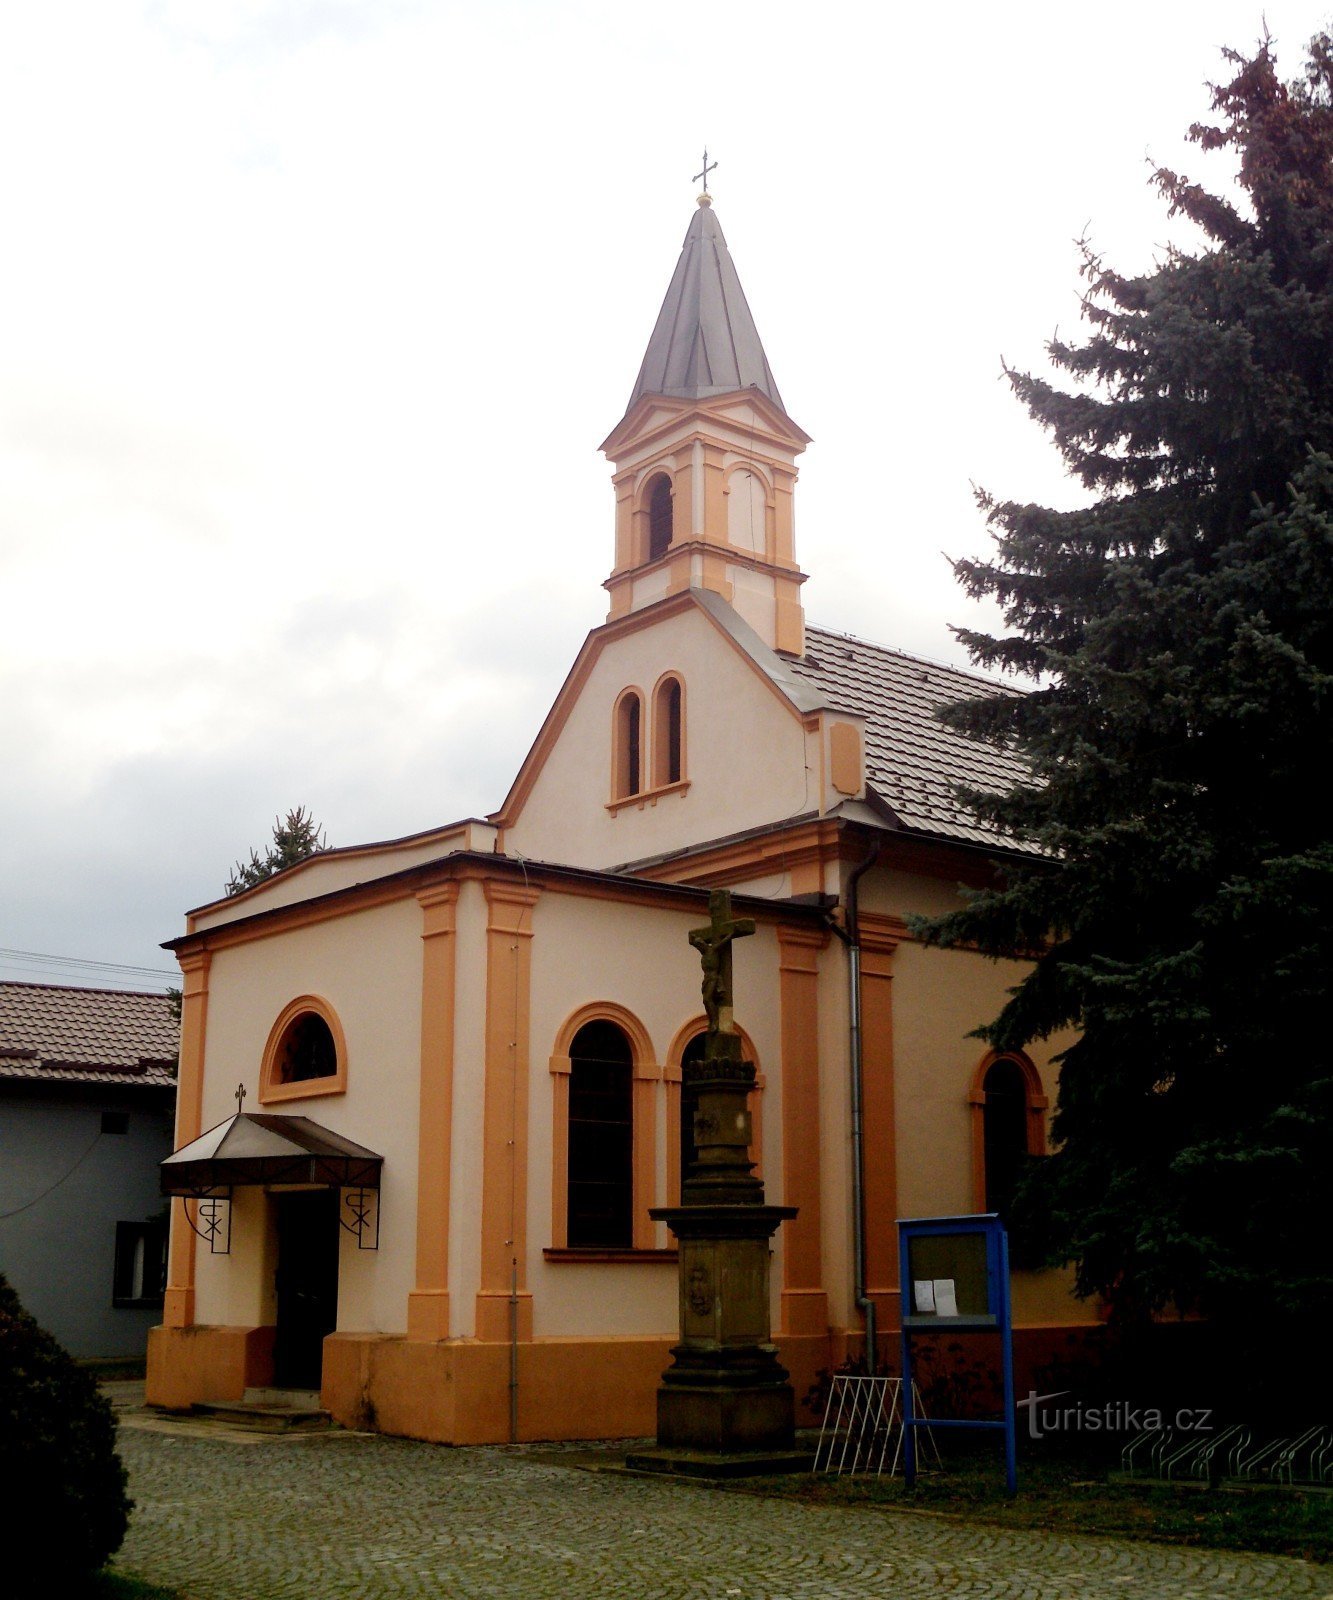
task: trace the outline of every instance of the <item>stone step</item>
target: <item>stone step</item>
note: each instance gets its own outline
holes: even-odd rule
[[[244,1390],[243,1399],[246,1404],[253,1404],[309,1410],[317,1410],[322,1407],[319,1390],[270,1387],[249,1387]]]
[[[242,1401],[223,1403],[195,1403],[191,1409],[194,1415],[229,1427],[269,1433],[325,1431],[333,1426],[329,1412],[315,1407]]]

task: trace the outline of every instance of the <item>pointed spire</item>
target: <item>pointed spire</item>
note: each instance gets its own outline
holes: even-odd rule
[[[706,194],[701,194],[627,408],[649,393],[694,400],[754,386],[785,411],[722,231]]]

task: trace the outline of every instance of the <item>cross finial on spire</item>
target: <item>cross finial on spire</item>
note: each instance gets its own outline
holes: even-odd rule
[[[246,1096],[247,1092],[243,1083],[238,1083],[234,1098],[237,1100],[237,1109],[239,1115],[243,1108],[243,1101]]]
[[[707,186],[708,174],[711,170],[715,170],[718,164],[714,162],[710,164],[706,147],[703,153],[703,169],[701,173],[694,175],[693,181],[701,182],[701,191],[697,201],[701,204],[706,204],[710,203]]]

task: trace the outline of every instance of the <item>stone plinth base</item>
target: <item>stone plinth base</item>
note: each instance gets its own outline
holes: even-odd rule
[[[659,1387],[657,1398],[657,1443],[664,1450],[726,1454],[754,1451],[790,1451],[794,1442],[794,1394],[787,1382],[764,1387],[701,1385],[668,1382]]]
[[[695,1478],[716,1479],[809,1472],[813,1464],[814,1452],[807,1450],[793,1449],[786,1451],[751,1451],[730,1453],[653,1449],[626,1456],[626,1469],[636,1471]]]

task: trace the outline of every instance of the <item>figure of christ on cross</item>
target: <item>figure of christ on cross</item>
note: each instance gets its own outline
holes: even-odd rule
[[[689,941],[699,951],[703,970],[702,995],[708,1022],[707,1057],[714,1058],[734,1054],[733,1040],[738,1039],[733,1023],[732,940],[755,933],[755,921],[749,918],[732,919],[730,892],[721,888],[710,891],[709,901],[710,925],[689,932]],[[727,1044],[722,1044],[722,1036],[727,1036]]]

